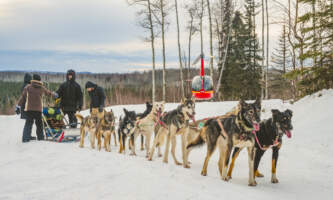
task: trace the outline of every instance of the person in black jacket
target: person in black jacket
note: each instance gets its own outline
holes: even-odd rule
[[[83,101],[83,97],[80,85],[75,81],[76,75],[74,70],[68,70],[66,76],[66,82],[62,83],[57,91],[60,99],[61,97],[60,103],[60,107],[66,116],[67,113],[69,120],[69,122],[72,128],[76,128],[77,126],[77,120],[75,116],[75,112],[81,110],[82,108]]]
[[[99,112],[103,112],[104,107],[105,97],[104,89],[96,84],[89,81],[88,81],[85,86],[85,87],[87,90],[91,99],[90,108],[90,112],[91,112],[93,108],[98,108]]]

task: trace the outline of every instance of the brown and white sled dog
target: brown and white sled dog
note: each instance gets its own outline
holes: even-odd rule
[[[137,120],[135,124],[135,129],[134,134],[133,143],[131,147],[131,155],[136,155],[135,148],[136,150],[135,143],[136,139],[138,135],[142,135],[145,136],[146,157],[148,157],[149,153],[150,142],[151,136],[154,131],[154,128],[156,124],[160,119],[160,117],[164,110],[164,106],[165,102],[164,101],[162,102],[157,102],[153,103],[153,106],[151,112],[146,116],[141,119]]]
[[[195,114],[195,101],[192,97],[192,99],[182,99],[181,104],[175,109],[166,113],[161,120],[162,124],[160,125],[154,140],[153,146],[152,146],[148,160],[152,160],[153,153],[156,147],[160,147],[164,142],[165,135],[167,138],[164,156],[163,162],[168,163],[168,157],[170,142],[171,141],[172,146],[171,151],[175,164],[180,165],[182,164],[177,159],[175,155],[176,141],[176,135],[181,133],[182,137],[182,149],[183,161],[186,154],[185,150],[186,134],[191,129],[187,129],[189,126],[189,120],[191,119],[195,122],[194,118]],[[183,162],[185,166],[188,162]]]
[[[255,147],[255,140],[252,131],[260,129],[259,128],[261,104],[259,100],[252,104],[248,104],[241,100],[238,107],[238,111],[236,115],[233,114],[226,117],[211,119],[206,122],[199,135],[196,139],[187,146],[187,149],[190,149],[201,144],[207,143],[207,153],[201,174],[206,177],[207,173],[207,168],[209,160],[217,147],[218,147],[220,154],[218,165],[220,174],[223,180],[227,181],[230,179],[227,175],[228,164],[231,151],[233,147],[238,147],[242,148],[247,147],[249,160],[249,186],[255,186],[256,184],[254,177],[254,169]]]
[[[104,110],[104,115],[102,119],[100,119],[96,132],[97,142],[98,146],[98,150],[102,149],[101,148],[101,139],[103,135],[104,141],[104,147],[106,151],[110,152],[111,151],[111,147],[110,145],[111,141],[111,137],[112,133],[114,137],[115,146],[117,145],[115,131],[115,117],[112,111],[112,110],[108,112]]]
[[[90,140],[91,148],[95,149],[95,140],[97,128],[99,120],[99,118],[98,109],[93,109],[89,116],[85,117],[84,118],[81,114],[77,113],[75,115],[80,122],[81,123],[80,130],[80,147],[83,148],[84,146],[84,141],[85,133],[88,132],[90,137]]]

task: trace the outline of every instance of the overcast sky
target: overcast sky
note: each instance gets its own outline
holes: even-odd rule
[[[126,0],[10,0],[0,0],[0,70],[36,70],[62,72],[70,68],[80,71],[99,72],[127,72],[151,68],[151,55],[150,44],[143,42],[142,38],[147,35],[137,24],[135,13],[139,7],[128,7]],[[176,34],[172,26],[166,34],[167,42],[167,67],[177,67],[178,57]],[[194,55],[198,54],[200,46],[197,37],[194,41],[193,47]],[[183,48],[187,48],[187,32],[182,32],[182,42]],[[161,60],[160,41],[157,41],[158,67]],[[186,16],[184,12],[180,19],[184,30]],[[280,33],[272,28],[271,34],[274,38]],[[209,48],[208,37],[205,37],[205,49]],[[172,21],[175,17],[173,13],[169,17]],[[184,1],[179,1],[181,7]]]

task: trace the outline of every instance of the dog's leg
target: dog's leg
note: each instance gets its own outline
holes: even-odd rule
[[[252,186],[256,186],[257,184],[255,180],[254,173],[254,165],[255,151],[256,153],[255,147],[247,147],[248,152],[248,156],[249,170],[249,184],[247,185]]]
[[[131,145],[131,154],[129,155],[136,156],[136,155],[135,148],[136,150],[135,143],[136,139],[138,135],[137,133],[134,133],[134,137]]]
[[[114,143],[116,147],[117,145],[117,143],[116,134],[114,130],[113,133],[112,133],[114,137]]]
[[[95,147],[95,138],[96,136],[95,131],[91,131],[89,132],[90,134],[90,138],[91,148],[94,149]]]
[[[172,144],[171,149],[171,153],[173,158],[176,165],[182,165],[182,163],[180,163],[177,159],[175,154],[176,144],[176,136],[175,134],[171,136],[171,146]]]
[[[140,150],[143,151],[144,149],[144,137],[145,136],[141,135],[141,146]]]
[[[276,176],[276,169],[279,153],[279,149],[281,148],[281,144],[276,147],[273,147],[272,162],[272,171],[271,182],[273,183],[277,183],[279,182]]]
[[[83,126],[80,128],[80,143],[79,147],[83,148],[84,146],[84,144],[85,130]]]
[[[201,173],[202,176],[206,176],[207,174],[207,169],[210,158],[214,152],[216,148],[216,144],[215,144],[211,146],[210,147],[207,143],[207,152],[204,163]]]
[[[99,152],[101,149],[101,144],[102,130],[97,129],[96,134],[97,140],[97,144],[99,145],[97,145]]]
[[[145,135],[146,139],[145,143],[146,153],[146,158],[150,157],[149,156],[149,152],[150,144],[151,134],[149,133]],[[141,138],[142,140],[143,136],[141,136]]]
[[[261,174],[258,169],[260,161],[262,157],[265,152],[266,151],[264,151],[260,149],[256,149],[256,152],[254,162],[254,176],[257,177],[263,177],[265,176]]]
[[[166,143],[164,156],[163,161],[164,163],[168,163],[168,156],[170,144],[170,138],[171,140],[170,135],[171,130],[170,132],[171,125],[170,127],[169,125],[169,130],[167,132],[167,139]]]
[[[159,131],[160,133],[158,137],[158,142],[157,146],[158,150],[158,157],[162,157],[161,148],[161,147],[164,143],[164,139],[167,134],[168,134],[168,130],[164,128],[160,128]]]
[[[189,129],[187,126],[185,133],[184,132],[181,136],[182,150],[183,166],[185,168],[190,168],[189,164],[188,166],[187,157],[188,159],[187,154],[187,149],[185,148],[186,146],[186,138],[189,134],[188,131],[189,133]]]
[[[121,133],[120,136],[120,148],[119,153],[124,153],[125,155],[125,146],[126,136],[125,135]]]
[[[219,159],[218,164],[220,175],[222,180],[227,181],[229,180],[229,176],[228,178],[227,174],[228,165],[230,154],[232,147],[226,140],[221,137],[219,137],[217,141],[217,142],[219,149],[220,156]]]
[[[229,169],[227,175],[230,180],[232,178],[232,174],[235,162],[239,154],[242,149],[243,148],[239,148],[238,147],[234,148],[232,156],[232,161],[229,167]]]
[[[110,146],[111,140],[111,133],[112,132],[108,131],[105,133],[104,140],[104,147],[107,152],[111,152],[111,144]]]
[[[149,161],[152,161],[152,158],[156,147],[158,143],[158,132],[157,135],[155,135],[153,142],[153,144],[150,150],[148,158]]]

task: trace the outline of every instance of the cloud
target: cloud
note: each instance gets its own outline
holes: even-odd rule
[[[137,17],[135,13],[139,8],[135,6],[128,6],[125,0],[0,0],[0,1],[0,70],[16,69],[62,71],[72,67],[79,71],[104,72],[124,72],[151,67],[151,48],[150,43],[143,42],[141,38],[150,34],[137,26]],[[166,44],[167,67],[178,67],[178,52],[174,13],[171,13],[168,17],[172,24],[166,33]],[[180,18],[182,51],[187,51],[188,34],[185,30],[187,15],[184,9],[180,8]],[[157,67],[159,67],[161,62],[162,46],[160,38],[155,42]],[[209,46],[208,27],[204,25],[204,51],[208,58]],[[192,44],[192,58],[196,57],[200,51],[198,34]],[[184,0],[179,2],[180,7],[190,0]]]

